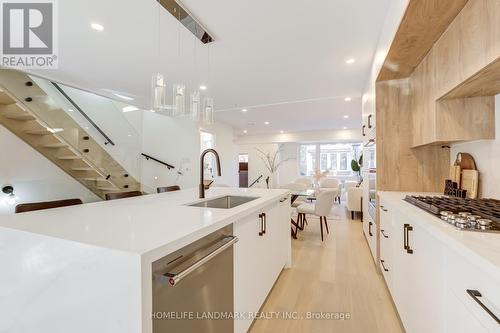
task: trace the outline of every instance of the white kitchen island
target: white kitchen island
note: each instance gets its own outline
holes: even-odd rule
[[[258,197],[254,200],[230,209],[192,207],[185,205],[199,201],[197,190],[191,189],[160,194],[0,217],[0,332],[67,333],[126,333],[152,333],[152,295],[151,266],[153,262],[232,223],[234,233],[240,240],[234,247],[234,311],[258,311],[283,267],[291,265],[290,216],[290,199],[288,190],[213,188],[206,192],[207,199],[228,195]],[[267,234],[258,241],[258,215],[268,211]],[[235,332],[245,332],[252,322],[248,321],[235,321]],[[251,279],[251,272],[265,278]]]

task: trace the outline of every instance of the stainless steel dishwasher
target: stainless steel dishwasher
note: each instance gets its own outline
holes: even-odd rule
[[[234,308],[233,299],[233,246],[238,240],[233,234],[232,224],[211,234],[157,261],[152,264],[153,280],[153,333],[234,333],[234,323],[231,316]]]

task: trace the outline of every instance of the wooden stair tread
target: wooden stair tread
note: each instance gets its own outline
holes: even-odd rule
[[[102,187],[98,186],[97,189],[103,191],[116,191],[114,192],[121,190],[117,187]]]
[[[8,113],[4,113],[3,116],[9,119],[23,121],[36,120],[36,118],[32,116],[32,115],[28,113],[16,112],[10,112]]]
[[[41,136],[54,134],[46,129],[39,129],[37,130],[30,130],[24,131],[25,134],[34,135],[39,135]]]
[[[83,157],[75,155],[70,155],[66,156],[58,156],[57,158],[61,160],[76,160],[83,159]]]
[[[95,171],[97,172],[94,168],[90,167],[72,167],[74,168],[70,168],[74,171]]]
[[[58,143],[52,143],[43,145],[44,148],[59,148],[68,147],[68,145],[64,143],[60,142]]]
[[[78,179],[82,180],[91,181],[109,181],[105,179],[106,178],[100,177],[79,177]]]

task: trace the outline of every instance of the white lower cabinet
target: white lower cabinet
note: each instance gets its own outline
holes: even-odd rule
[[[407,333],[438,333],[447,332],[451,333],[462,332],[500,332],[500,326],[470,295],[467,290],[478,290],[482,295],[481,299],[496,315],[500,317],[500,286],[497,281],[483,272],[472,263],[468,262],[459,252],[449,247],[399,211],[386,204],[381,206],[380,215],[380,261],[380,267],[403,324]]]
[[[263,303],[282,270],[289,260],[290,244],[290,203],[289,198],[283,198],[283,202],[275,204],[241,220],[234,224],[233,231],[239,240],[234,247],[234,313],[247,315],[259,311]],[[252,317],[235,319],[235,333],[247,332],[252,322]]]

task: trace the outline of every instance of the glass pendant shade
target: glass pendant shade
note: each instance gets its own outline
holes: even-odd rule
[[[207,97],[204,98],[203,115],[203,123],[209,125],[214,123],[214,103],[213,98]]]
[[[186,86],[182,84],[177,84],[173,86],[173,115],[176,116],[181,116],[185,115],[185,102],[186,104],[185,98]]]
[[[165,79],[163,75],[158,73],[152,75],[152,110],[157,111],[161,111],[166,110],[167,106],[167,84]]]
[[[200,111],[201,109],[200,92],[198,91],[192,91],[190,95],[190,114],[191,118],[195,121],[200,121],[201,119]]]

